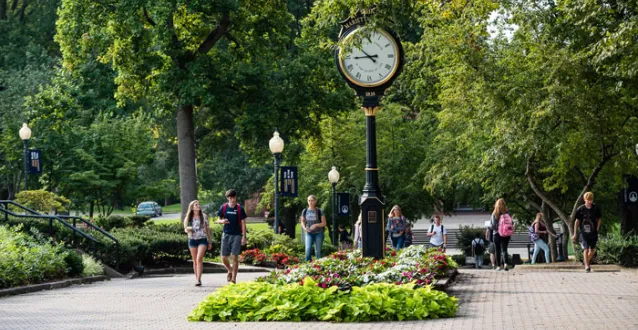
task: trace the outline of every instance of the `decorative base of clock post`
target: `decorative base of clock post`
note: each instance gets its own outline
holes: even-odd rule
[[[385,234],[385,207],[385,201],[383,196],[372,196],[363,194],[365,195],[361,196],[360,202],[362,213],[362,250],[364,257],[372,257],[375,259],[383,259],[385,256],[385,243],[386,239]]]

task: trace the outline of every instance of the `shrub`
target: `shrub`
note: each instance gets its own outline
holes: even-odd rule
[[[82,260],[84,267],[84,269],[82,273],[82,276],[88,276],[101,275],[104,273],[102,263],[96,260],[90,256],[86,254],[82,254]]]
[[[150,216],[136,215],[131,215],[133,216],[129,216],[128,218],[134,227],[139,228],[143,227],[144,224],[151,218]]]
[[[67,272],[68,276],[73,277],[77,276],[82,274],[84,270],[83,260],[80,254],[73,250],[66,250],[66,255],[64,259],[67,267]]]
[[[274,253],[270,256],[270,260],[272,260],[279,267],[280,267],[297,264],[299,263],[299,259],[297,257],[284,253]]]
[[[280,244],[276,244],[267,248],[265,251],[266,254],[271,255],[275,253],[292,254],[292,249]]]
[[[429,287],[414,289],[414,284],[398,285],[381,283],[360,287],[353,287],[350,292],[337,292],[337,286],[325,290],[318,287],[311,278],[306,278],[303,285],[293,284],[279,286],[267,283],[246,282],[223,287],[207,297],[188,315],[188,321],[308,321],[355,322],[398,320],[419,320],[429,318],[453,317],[458,309],[457,299],[439,291],[433,290]]]
[[[464,266],[466,263],[466,256],[463,254],[457,254],[451,256],[452,260],[453,260],[459,265]],[[488,259],[485,260],[489,260],[489,256],[488,255]]]
[[[618,264],[624,266],[633,267],[638,266],[638,236],[632,235],[623,236],[618,232],[612,232],[600,238],[596,250],[596,261],[601,264]]]
[[[107,231],[111,231],[112,229],[119,228],[124,228],[132,226],[132,221],[129,219],[119,215],[111,215],[107,217],[102,217],[100,216],[95,219],[95,225],[96,225]]]
[[[46,191],[43,189],[38,190],[27,190],[19,192],[15,197],[15,202],[16,202],[36,211],[42,213],[61,212],[67,211],[65,205],[69,205],[70,200],[62,196],[59,196],[54,193]],[[23,210],[18,209],[19,213]],[[12,209],[17,209],[13,206]]]
[[[4,226],[0,226],[0,289],[10,287],[39,283],[48,280],[62,278],[66,274],[67,266],[65,262],[65,258],[68,252],[64,251],[62,245],[53,245],[47,242],[35,231],[36,238],[22,231],[21,225],[14,228],[8,228]]]
[[[480,227],[466,226],[461,225],[458,232],[456,234],[457,241],[456,246],[458,248],[466,255],[471,255],[471,244],[472,240],[476,238],[478,234],[478,237],[484,238],[485,234],[485,229]]]

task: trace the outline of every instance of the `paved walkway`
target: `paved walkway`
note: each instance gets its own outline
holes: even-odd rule
[[[225,283],[225,274],[204,274],[204,287],[193,287],[193,275],[180,275],[134,279],[120,279],[99,283],[9,297],[0,298],[0,329],[230,329],[382,329],[611,329],[638,329],[638,271],[622,272],[528,272],[520,271],[500,272],[484,270],[462,270],[450,293],[460,298],[460,309],[457,317],[449,319],[402,322],[348,324],[335,324],[320,322],[290,323],[263,322],[259,323],[190,323],[185,320],[186,315],[209,293]],[[239,281],[251,280],[261,274],[239,273]]]

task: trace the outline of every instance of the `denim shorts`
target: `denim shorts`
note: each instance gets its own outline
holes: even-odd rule
[[[208,241],[207,238],[203,238],[201,239],[189,239],[188,244],[189,248],[196,248],[201,245],[205,245],[206,246],[208,245]]]

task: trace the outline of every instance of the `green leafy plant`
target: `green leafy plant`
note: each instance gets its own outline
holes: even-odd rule
[[[96,260],[90,256],[86,254],[82,254],[82,262],[84,266],[84,269],[82,273],[82,276],[88,276],[101,275],[104,273],[102,263]]]
[[[64,277],[67,272],[67,263],[64,261],[68,254],[61,245],[54,245],[23,232],[21,232],[22,228],[19,224],[17,227],[9,228],[4,226],[0,226],[0,289],[4,288],[30,284],[40,283],[45,281]]]
[[[54,193],[41,189],[39,190],[26,190],[18,193],[15,198],[15,202],[16,202],[41,213],[63,212],[68,210],[64,207],[69,204],[70,200],[62,196],[59,196]],[[11,208],[17,210],[16,206]]]
[[[67,266],[67,272],[68,276],[74,277],[82,274],[84,270],[83,258],[79,253],[73,250],[65,250],[66,254],[64,259]]]
[[[430,318],[453,317],[458,309],[457,299],[439,291],[433,290],[429,287],[415,288],[413,284],[396,285],[384,283],[374,284],[363,287],[352,287],[350,291],[338,291],[336,287],[321,289],[313,279],[308,277],[303,280],[303,285],[297,284],[279,285],[255,282],[245,282],[234,285],[227,285],[204,299],[188,316],[188,321],[307,321],[358,322],[397,320],[419,320]]]
[[[267,248],[264,252],[269,255],[276,253],[292,254],[292,249],[280,244],[276,244]]]

